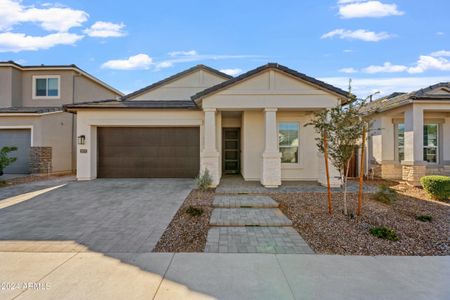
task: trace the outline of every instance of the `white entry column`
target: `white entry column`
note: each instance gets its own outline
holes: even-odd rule
[[[277,187],[281,185],[281,154],[278,148],[278,133],[276,116],[277,108],[267,108],[264,110],[265,114],[265,146],[264,151],[262,155],[262,165],[261,184],[267,187]]]
[[[200,171],[202,175],[206,168],[212,177],[212,187],[216,187],[219,183],[220,179],[220,169],[219,162],[220,156],[216,144],[216,108],[204,108],[204,148],[201,154],[200,165]]]
[[[404,122],[405,126],[404,139],[404,160],[402,163],[402,179],[405,180],[414,185],[420,185],[420,178],[426,174],[426,164],[423,160],[423,127],[424,123],[423,114],[423,109],[413,104],[404,114]]]

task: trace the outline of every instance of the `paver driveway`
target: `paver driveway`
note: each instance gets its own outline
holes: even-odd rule
[[[85,247],[90,251],[109,252],[151,252],[153,248],[178,209],[193,187],[193,180],[185,179],[98,179],[93,181],[79,182],[70,182],[64,186],[37,196],[30,200],[0,209],[0,244],[15,241],[41,241],[41,243],[27,243],[31,246],[23,251],[33,251],[32,247],[38,245],[45,248],[37,250],[49,251],[50,241],[72,242]],[[6,189],[0,189],[0,199],[11,196],[11,192]],[[16,185],[14,195],[20,193],[20,187]],[[23,192],[28,192],[27,186],[23,184]],[[55,181],[55,186],[62,183]]]

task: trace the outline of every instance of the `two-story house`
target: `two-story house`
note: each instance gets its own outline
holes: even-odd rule
[[[124,94],[74,65],[46,66],[23,66],[11,61],[6,62],[0,62],[0,148],[4,146],[15,146],[19,148],[13,154],[18,160],[5,169],[4,173],[60,173],[73,172],[76,166],[74,149],[76,149],[76,119],[74,115],[63,111],[63,105],[95,100],[116,99]]]

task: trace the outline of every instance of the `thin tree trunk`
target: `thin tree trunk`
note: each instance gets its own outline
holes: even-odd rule
[[[363,184],[364,170],[364,156],[365,142],[366,130],[365,126],[363,127],[362,136],[361,156],[360,162],[359,187],[358,202],[357,213],[358,217],[361,213],[362,207]]]
[[[347,184],[349,169],[350,162],[352,157],[353,157],[353,153],[352,155],[349,160],[348,160],[346,164],[346,168],[344,176],[344,193],[343,197],[344,205],[344,215],[346,215],[348,214],[347,203]]]
[[[324,151],[325,167],[327,182],[328,203],[328,213],[331,215],[333,211],[332,206],[332,199],[330,181],[329,171],[328,160],[328,151],[327,134],[325,130],[323,134],[324,136]]]

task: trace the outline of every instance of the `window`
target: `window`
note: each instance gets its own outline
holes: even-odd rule
[[[299,157],[298,153],[299,147],[299,124],[295,122],[291,122],[289,123],[279,123],[279,130],[278,134],[279,138],[279,148],[282,155],[281,160],[282,163],[299,163]]]
[[[399,162],[403,161],[404,159],[404,130],[405,128],[403,123],[399,123],[396,127],[397,141],[397,158]]]
[[[424,125],[423,136],[423,147],[424,161],[426,161],[430,163],[437,163],[438,161],[438,124],[426,124]]]
[[[60,84],[60,77],[58,76],[33,76],[33,98],[58,98],[59,96]]]

